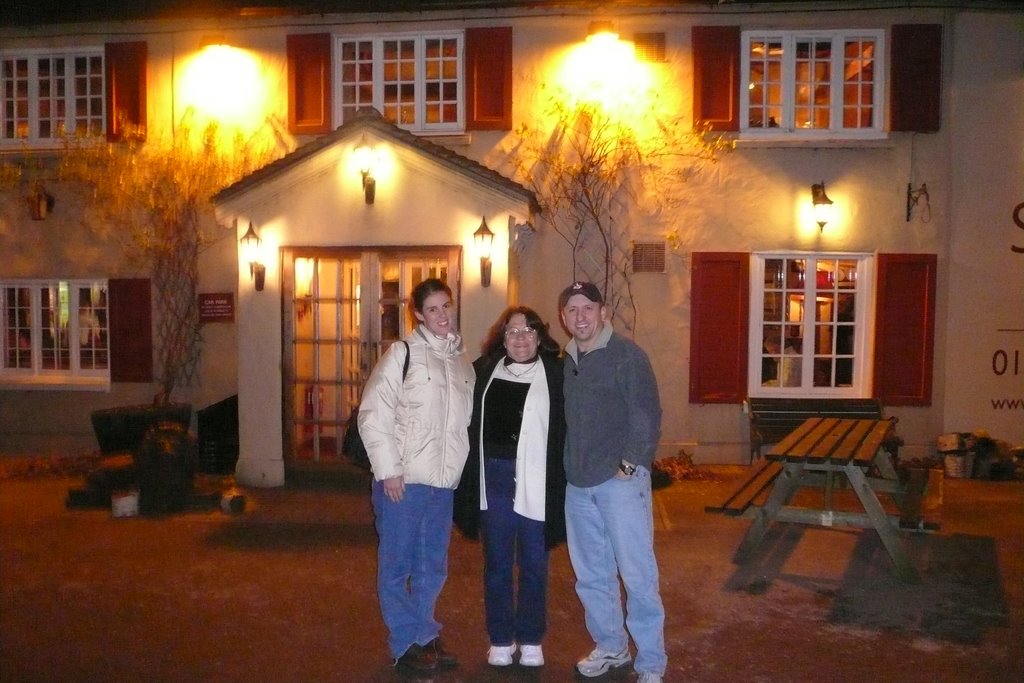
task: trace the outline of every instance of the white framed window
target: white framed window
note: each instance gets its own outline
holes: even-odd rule
[[[110,379],[109,318],[108,288],[106,280],[29,280],[25,281],[0,281],[1,311],[3,331],[0,383],[7,384],[69,388],[107,388]]]
[[[870,318],[872,314],[874,258],[868,254],[767,253],[753,255],[751,266],[751,291],[748,390],[750,396],[837,396],[861,397],[870,395]]]
[[[385,119],[413,132],[460,132],[465,129],[464,114],[465,87],[463,74],[464,36],[461,32],[337,38],[335,57],[339,82],[336,91],[336,111],[342,112],[340,124],[350,120],[360,108],[370,106],[380,111]]]
[[[15,54],[0,51],[0,145],[13,143],[54,144],[63,136],[69,134],[101,135],[105,129],[105,95],[104,50],[98,48],[60,51],[32,51]]]
[[[863,139],[884,137],[883,122],[885,83],[884,68],[884,30],[838,30],[834,31],[746,31],[742,33],[742,81],[747,87],[740,89],[740,134],[751,138],[812,139],[840,138]]]

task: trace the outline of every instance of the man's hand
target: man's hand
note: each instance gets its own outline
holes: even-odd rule
[[[385,495],[392,501],[397,503],[403,499],[405,486],[404,485],[404,476],[398,476],[382,480],[382,485]]]

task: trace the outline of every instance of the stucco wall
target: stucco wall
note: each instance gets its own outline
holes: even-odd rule
[[[673,229],[681,237],[664,274],[640,274],[632,279],[639,308],[636,340],[649,351],[660,381],[665,412],[661,455],[673,455],[682,447],[702,461],[739,462],[746,458],[746,418],[740,406],[688,404],[691,252],[787,250],[936,253],[939,265],[933,406],[894,409],[909,458],[930,453],[937,433],[986,427],[997,437],[1024,443],[1023,409],[993,409],[992,398],[1024,399],[1024,279],[1023,256],[1009,247],[1024,246],[1024,233],[1012,222],[1012,209],[1024,200],[1019,182],[1024,164],[1024,77],[1024,19],[1021,14],[902,8],[855,12],[759,14],[730,9],[618,16],[619,32],[666,31],[668,60],[657,68],[681,86],[664,94],[685,118],[691,110],[690,26],[695,23],[739,24],[744,27],[863,26],[885,28],[896,23],[944,23],[943,124],[938,134],[891,134],[883,141],[848,145],[792,146],[743,144],[687,183],[681,208],[635,228],[637,238],[660,239]],[[358,174],[327,166],[287,187],[268,188],[232,210],[245,221],[255,221],[267,246],[366,244],[462,244],[464,248],[463,331],[472,350],[511,292],[540,310],[562,341],[554,298],[573,276],[568,243],[540,223],[510,274],[504,257],[495,258],[494,287],[480,289],[469,236],[484,214],[498,236],[496,251],[508,246],[502,217],[522,209],[420,170],[408,159],[394,165],[395,176],[380,179],[373,208],[362,205]],[[267,291],[254,294],[247,270],[237,271],[238,227],[204,257],[201,291],[236,291],[237,324],[217,323],[205,328],[202,384],[182,394],[199,407],[241,389],[243,446],[271,461],[280,457],[280,298],[275,267],[268,272]],[[42,223],[29,222],[14,192],[0,195],[0,277],[36,277],[60,274],[129,275],[103,240],[82,231],[74,206],[60,192],[53,217]],[[514,126],[541,122],[551,84],[568,46],[583,40],[590,15],[524,13],[516,16],[476,15],[474,25],[514,25]],[[89,442],[89,409],[150,399],[154,387],[123,384],[104,394],[0,391],[0,450],[16,444]],[[179,123],[188,110],[180,73],[208,26],[175,24],[149,34],[150,125],[155,135]],[[285,25],[263,20],[242,20],[225,32],[256,56],[265,99],[253,109],[257,119],[285,120]],[[477,132],[452,149],[509,174],[515,133]],[[825,179],[838,214],[822,233],[801,223],[811,184]],[[930,188],[930,219],[904,219],[907,182]],[[62,34],[4,35],[5,46],[72,44],[80,40],[68,28]],[[96,41],[138,39],[131,26],[92,27]],[[350,27],[321,16],[315,31],[380,31],[372,20]],[[390,25],[388,30],[416,29],[417,16]],[[449,16],[435,27],[464,27],[462,18]],[[1008,368],[995,373],[996,353],[1004,352]],[[284,146],[305,142],[282,135]],[[60,413],[61,424],[41,417]]]
[[[952,34],[952,88],[949,106],[950,154],[953,160],[949,204],[949,314],[945,325],[946,351],[937,375],[943,375],[948,392],[940,418],[946,431],[989,430],[992,436],[1024,444],[1024,228],[1013,221],[1014,210],[1024,199],[1024,17],[993,14],[964,14]],[[998,401],[1019,400],[1015,409]]]

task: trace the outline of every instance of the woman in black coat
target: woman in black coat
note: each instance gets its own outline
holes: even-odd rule
[[[486,621],[491,644],[487,661],[497,667],[511,664],[514,653],[520,648],[520,666],[540,666],[544,663],[541,643],[546,627],[547,562],[549,550],[565,540],[564,500],[566,483],[563,462],[565,430],[561,362],[558,345],[537,313],[525,306],[507,308],[492,327],[481,356],[474,364],[477,375],[469,434],[470,453],[455,496],[454,521],[467,538],[482,537],[485,560],[484,580]],[[518,564],[518,596],[514,574]]]

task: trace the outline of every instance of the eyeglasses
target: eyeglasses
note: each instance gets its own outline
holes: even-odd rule
[[[536,334],[536,330],[531,327],[525,327],[523,328],[509,328],[505,329],[504,334],[506,337],[515,338],[526,338],[534,336]]]

